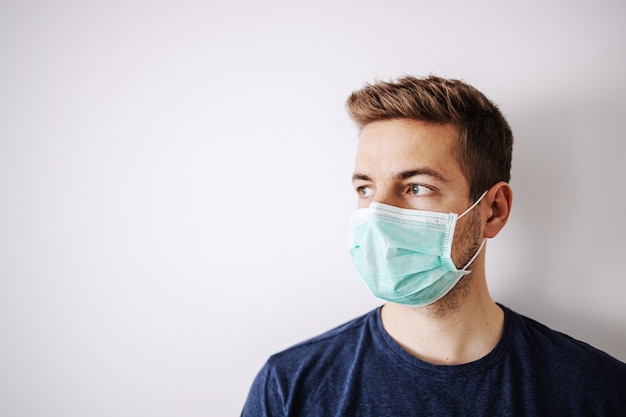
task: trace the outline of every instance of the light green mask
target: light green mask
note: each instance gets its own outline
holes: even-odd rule
[[[460,215],[418,210],[403,209],[380,203],[371,203],[370,207],[352,211],[350,247],[352,258],[360,277],[375,296],[388,301],[413,306],[425,306],[433,303],[446,295],[463,276],[471,272],[467,270],[483,248],[486,238],[468,263],[461,269],[457,269],[451,257],[451,249],[454,231],[457,220],[466,214],[480,202],[486,193],[484,193],[473,205]]]

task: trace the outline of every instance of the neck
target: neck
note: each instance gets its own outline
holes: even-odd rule
[[[464,276],[451,292],[439,301],[429,306],[416,308],[390,303],[384,305],[381,314],[384,328],[399,345],[415,357],[434,364],[454,365],[467,363],[480,359],[492,350],[500,339],[504,318],[504,313],[491,298],[487,290],[484,276]]]

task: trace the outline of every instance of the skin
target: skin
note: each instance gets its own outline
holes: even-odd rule
[[[474,203],[469,197],[469,182],[462,172],[455,151],[458,141],[458,131],[454,126],[404,119],[395,119],[370,123],[363,128],[359,140],[353,178],[359,208],[368,207],[372,201],[404,208],[460,214]],[[423,307],[411,307],[389,302],[382,307],[381,315],[384,328],[397,343],[413,356],[432,363],[451,365],[467,363],[480,359],[494,348],[502,333],[504,314],[490,296],[485,277],[485,247],[469,268],[472,272],[461,279],[449,293],[437,302]],[[495,237],[507,222],[512,202],[512,191],[507,183],[499,182],[491,187],[478,205],[466,215],[458,220],[452,246],[452,258],[458,268],[462,268],[476,252],[483,239]]]

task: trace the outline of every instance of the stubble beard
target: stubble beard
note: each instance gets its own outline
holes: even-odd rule
[[[455,265],[459,268],[463,268],[471,259],[479,249],[482,242],[482,237],[480,231],[480,214],[477,207],[466,215],[468,218],[464,227],[455,230],[455,236],[458,232],[459,241],[453,243],[464,249],[456,258]],[[434,303],[425,307],[424,310],[428,316],[439,318],[459,310],[469,296],[471,291],[471,281],[473,278],[472,272],[461,277],[454,287],[443,297]],[[469,268],[471,271],[471,264]]]

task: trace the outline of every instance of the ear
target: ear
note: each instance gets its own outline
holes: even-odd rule
[[[508,183],[501,181],[493,186],[485,196],[486,203],[490,205],[486,211],[487,217],[484,232],[484,237],[488,238],[492,238],[496,236],[508,221],[508,219],[512,205],[512,190]]]

